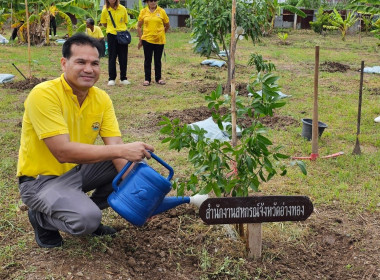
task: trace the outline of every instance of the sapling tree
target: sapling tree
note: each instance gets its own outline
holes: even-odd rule
[[[282,42],[280,43],[284,45],[288,44],[287,40],[288,36],[288,33],[284,33],[280,32],[277,34],[277,36],[280,40]]]
[[[178,118],[172,121],[166,118],[160,124],[164,126],[160,132],[168,136],[162,141],[170,143],[169,148],[180,151],[184,148],[188,149],[188,159],[194,165],[195,171],[185,180],[176,180],[173,186],[177,191],[178,195],[183,195],[186,190],[195,193],[214,193],[218,196],[248,196],[250,191],[258,191],[261,182],[270,180],[276,174],[285,175],[287,171],[281,160],[289,157],[279,152],[280,146],[274,147],[270,139],[266,137],[267,129],[258,118],[265,116],[272,116],[275,108],[281,107],[286,104],[281,101],[278,93],[279,87],[277,83],[278,77],[270,73],[259,72],[254,81],[248,88],[254,97],[247,105],[235,95],[235,54],[237,38],[250,35],[253,41],[257,40],[261,29],[258,19],[258,14],[254,13],[252,7],[247,7],[247,1],[232,1],[231,10],[220,12],[231,3],[223,0],[203,1],[199,6],[196,1],[191,1],[198,12],[198,23],[195,27],[196,48],[205,54],[220,51],[215,39],[217,37],[227,51],[226,36],[231,29],[229,46],[230,54],[227,50],[228,66],[228,74],[227,91],[231,95],[224,95],[221,85],[206,98],[209,108],[214,110],[213,117],[221,130],[225,121],[232,122],[226,126],[227,134],[232,138],[230,142],[205,137],[206,131],[194,125],[181,124]],[[237,141],[236,126],[240,120],[247,117],[253,122],[249,125],[239,124],[243,130],[241,138]],[[223,106],[228,106],[232,109],[223,116],[218,111]],[[244,236],[243,224],[238,224],[240,236]],[[301,162],[297,162],[305,174],[306,172],[305,165]],[[246,21],[239,23],[239,19],[244,18],[245,15],[249,15]],[[263,13],[262,17],[264,26],[267,13]],[[256,91],[258,87],[262,89],[260,96]],[[212,9],[220,10],[208,13]],[[245,7],[239,11],[237,7]],[[202,45],[205,39],[207,44]],[[215,32],[210,34],[210,30]]]
[[[251,66],[255,65],[257,72],[261,72],[266,73],[271,72],[276,69],[275,65],[269,61],[263,59],[262,55],[256,53],[252,53],[254,54],[251,54],[250,58],[247,64],[249,66]]]
[[[188,5],[192,19],[191,23],[192,27],[192,35],[195,41],[194,51],[203,56],[210,57],[211,55],[216,56],[220,59],[227,61],[228,67],[227,89],[229,89],[230,79],[230,53],[226,50],[231,50],[230,43],[236,45],[239,38],[251,39],[254,42],[258,41],[268,23],[267,18],[268,14],[264,6],[255,5],[255,2],[251,3],[247,1],[238,1],[236,7],[236,21],[237,27],[236,38],[231,38],[230,32],[231,30],[231,14],[232,4],[230,0],[189,0]],[[221,50],[225,50],[226,58],[220,55]]]
[[[323,8],[321,7],[320,6],[316,15],[316,20],[313,22],[309,22],[312,30],[317,33],[322,34],[323,31],[327,29],[323,27],[327,25],[328,25],[329,13],[324,12]]]
[[[278,92],[280,88],[276,81],[280,78],[272,74],[259,72],[256,76],[253,76],[253,82],[248,86],[248,90],[254,95],[249,101],[238,98],[236,99],[237,113],[237,123],[242,129],[242,134],[236,146],[232,146],[230,141],[205,138],[206,131],[195,125],[182,124],[178,119],[173,120],[163,117],[161,133],[167,136],[162,143],[169,143],[169,148],[179,151],[183,149],[188,149],[188,160],[194,165],[194,171],[188,178],[174,181],[173,186],[179,196],[184,195],[185,191],[204,194],[212,192],[217,196],[248,196],[250,191],[258,191],[260,183],[269,181],[277,174],[282,176],[286,174],[287,170],[283,160],[289,157],[281,152],[281,145],[274,146],[267,134],[268,130],[259,120],[265,116],[272,116],[275,109],[284,106],[285,102],[280,99]],[[213,110],[213,118],[218,125],[220,129],[224,129],[223,122],[231,122],[231,112],[221,116],[219,109],[225,106],[230,106],[231,99],[229,95],[223,95],[222,88],[220,84],[211,94],[205,97],[209,109]],[[298,164],[302,171],[306,174],[304,162],[298,161],[291,164]],[[231,125],[227,125],[225,129],[228,135],[231,135]],[[246,119],[252,122],[248,125],[243,124]],[[256,93],[261,88],[261,94]]]

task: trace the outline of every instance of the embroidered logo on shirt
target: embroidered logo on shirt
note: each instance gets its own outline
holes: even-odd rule
[[[98,131],[100,127],[100,123],[98,122],[96,122],[92,124],[92,128],[94,131]]]
[[[160,17],[160,13],[155,14],[158,16],[156,17]]]

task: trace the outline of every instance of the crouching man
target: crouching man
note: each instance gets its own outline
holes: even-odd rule
[[[30,93],[24,102],[25,110],[23,117],[17,174],[19,181],[19,188],[22,200],[29,208],[28,214],[29,220],[34,230],[36,242],[40,247],[49,248],[62,246],[63,240],[59,230],[73,235],[113,235],[117,232],[112,228],[101,223],[102,214],[101,210],[108,207],[107,198],[112,191],[112,180],[128,161],[136,162],[151,156],[148,150],[153,151],[153,146],[141,142],[123,143],[111,99],[107,93],[93,85],[99,80],[100,66],[99,56],[101,47],[97,40],[84,34],[71,36],[63,45],[61,63],[63,73],[59,78],[39,84]],[[105,145],[94,145],[98,134],[102,139]],[[86,195],[88,191],[93,191],[91,196]]]

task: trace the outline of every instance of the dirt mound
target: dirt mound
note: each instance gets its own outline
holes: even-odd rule
[[[212,110],[205,106],[201,106],[201,107],[182,110],[176,110],[157,115],[153,117],[149,116],[150,121],[149,126],[153,127],[158,126],[158,122],[162,121],[162,115],[172,120],[178,118],[182,124],[189,124],[200,121],[204,120],[212,116]],[[274,115],[273,117],[268,116],[259,119],[264,125],[273,129],[286,130],[288,126],[298,125],[300,122],[289,116]],[[242,125],[243,127],[247,127],[251,125],[254,119],[248,117],[247,118],[238,120],[238,124]],[[226,114],[229,109],[225,107],[224,108],[220,108],[219,113],[222,115]]]
[[[380,95],[380,87],[376,87],[378,88],[368,88],[368,90],[371,96],[372,95]]]
[[[217,83],[213,84],[201,84],[198,90],[201,93],[210,93],[216,89],[218,85]],[[247,97],[249,92],[248,93],[247,87],[247,83],[237,83],[235,86],[237,93],[238,91],[239,96],[243,96]],[[223,92],[225,87],[223,84]]]
[[[347,65],[342,64],[337,62],[327,61],[326,61],[320,65],[320,69],[321,71],[333,73],[334,72],[341,72],[343,73],[350,69],[351,68]]]
[[[12,82],[4,84],[5,89],[6,88],[13,89],[18,89],[22,90],[31,89],[35,87],[38,84],[47,80],[43,78],[40,79],[35,77],[31,77],[17,82]]]

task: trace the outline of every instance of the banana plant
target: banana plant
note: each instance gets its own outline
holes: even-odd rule
[[[10,16],[10,15],[6,13],[4,8],[2,9],[0,9],[0,28],[1,30],[4,23]]]
[[[358,19],[356,15],[352,12],[349,12],[346,17],[346,19],[343,19],[339,12],[334,8],[333,12],[330,14],[329,23],[332,24],[323,26],[327,29],[334,30],[338,30],[341,32],[342,40],[345,41],[346,34],[348,29],[355,24],[355,23]]]
[[[281,10],[287,10],[305,19],[306,15],[306,14],[295,6],[285,3],[281,3],[280,4],[278,0],[265,0],[266,3],[271,16],[271,28],[269,32],[269,33],[273,30],[274,26],[275,17],[281,15]]]
[[[48,18],[47,20],[48,14],[44,11],[37,15],[33,14],[29,17],[30,30],[31,36],[31,44],[39,44],[41,41],[41,39],[46,38],[46,40],[47,45],[49,36],[46,36],[46,32],[45,25],[44,26],[40,25],[41,21],[47,22]],[[64,19],[65,22],[67,26],[68,37],[72,36],[73,32],[72,22],[69,16],[66,14],[60,11],[58,11],[57,16],[59,16]],[[27,23],[24,23],[20,28],[18,33],[21,42],[26,42]]]
[[[348,8],[356,12],[365,14],[378,15],[380,14],[380,8],[379,1],[377,0],[351,0],[348,5]]]
[[[372,31],[370,32],[373,33],[376,38],[380,40],[380,18],[373,24],[375,25],[373,25],[375,29]],[[380,43],[377,44],[380,45]]]
[[[281,32],[277,34],[277,37],[281,40],[281,44],[286,45],[287,43],[286,41],[288,37],[288,33],[283,33]]]
[[[92,18],[97,26],[100,19],[101,14],[100,5],[100,0],[73,0],[71,1],[63,2],[56,5],[60,11],[67,13],[75,14],[77,18],[79,23],[76,32],[84,32],[86,29],[86,18]],[[104,34],[106,29],[102,28]]]

